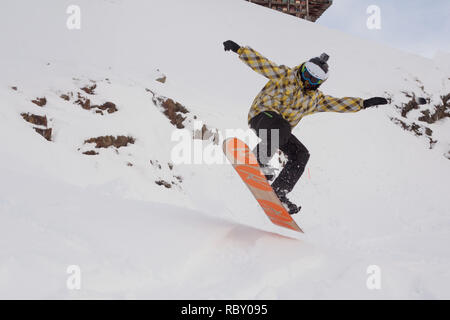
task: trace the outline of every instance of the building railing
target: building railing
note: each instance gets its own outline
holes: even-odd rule
[[[245,0],[253,3],[261,5],[289,14],[311,21],[316,21],[332,4],[332,0]]]

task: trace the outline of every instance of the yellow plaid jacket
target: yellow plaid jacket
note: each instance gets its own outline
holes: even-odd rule
[[[363,106],[363,99],[350,97],[336,98],[331,96],[325,95],[319,90],[305,90],[302,82],[298,77],[300,66],[292,68],[282,65],[278,65],[269,60],[256,51],[249,47],[242,47],[238,50],[239,58],[251,68],[255,71],[269,79],[267,83],[256,97],[253,102],[248,115],[248,121],[261,112],[266,111],[274,111],[280,114],[290,123],[291,127],[296,126],[303,117],[318,112],[325,112],[329,111],[338,112],[355,112],[361,110]]]

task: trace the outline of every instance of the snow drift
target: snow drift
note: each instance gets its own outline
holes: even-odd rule
[[[36,3],[6,0],[0,4],[2,37],[0,88],[1,177],[0,190],[0,298],[233,298],[244,299],[359,298],[450,298],[450,253],[445,244],[450,242],[450,218],[447,198],[450,185],[450,151],[449,118],[444,116],[432,122],[418,120],[427,113],[431,118],[442,104],[444,113],[450,86],[450,65],[445,56],[430,60],[359,39],[240,0],[163,1],[79,1],[82,19],[80,31],[66,29],[67,3],[47,0]],[[391,105],[353,114],[319,114],[304,118],[293,131],[312,153],[307,169],[291,196],[303,205],[302,214],[294,218],[307,234],[299,237],[273,227],[229,165],[175,164],[172,157],[174,130],[187,130],[201,147],[220,150],[219,133],[228,128],[246,129],[248,107],[266,81],[222,49],[222,41],[229,39],[252,47],[277,63],[293,66],[324,51],[330,54],[331,76],[321,89],[334,96],[386,96],[392,99]],[[69,265],[78,265],[82,273],[81,290],[69,290],[66,284]],[[368,266],[379,265],[382,277],[380,291],[366,288]],[[427,106],[407,107],[414,95],[428,98]],[[197,120],[206,126],[193,127]]]

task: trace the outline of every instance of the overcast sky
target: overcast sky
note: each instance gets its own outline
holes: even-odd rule
[[[334,0],[332,5],[317,22],[322,25],[356,35],[364,38],[382,42],[388,45],[431,58],[438,51],[450,52],[450,0]],[[381,30],[371,30],[367,28],[367,21],[370,15],[366,10],[371,4],[380,7]]]

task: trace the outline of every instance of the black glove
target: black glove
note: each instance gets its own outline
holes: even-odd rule
[[[226,51],[230,51],[229,50],[233,51],[237,53],[238,49],[239,51],[240,46],[236,43],[230,40],[228,40],[223,43],[225,52]]]
[[[387,99],[380,97],[372,97],[374,98],[367,99],[363,101],[363,103],[364,109],[370,107],[379,105],[383,105],[388,104],[388,103]]]

